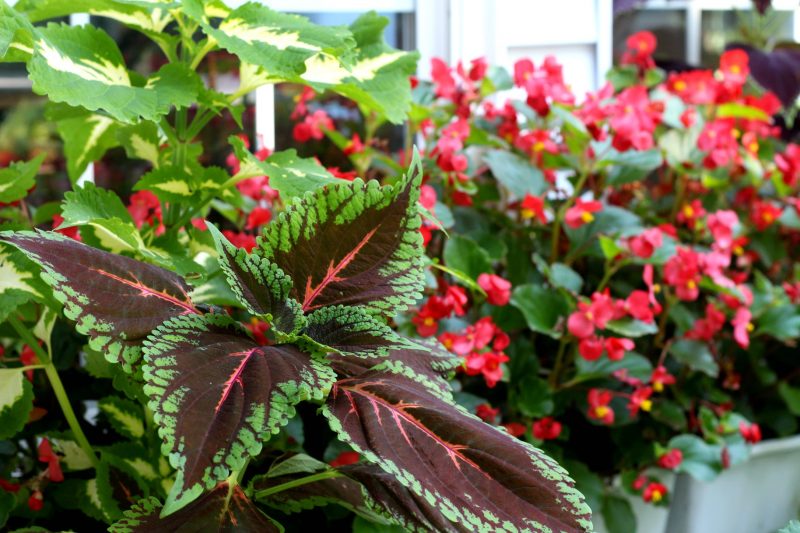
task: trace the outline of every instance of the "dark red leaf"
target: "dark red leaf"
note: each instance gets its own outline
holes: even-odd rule
[[[279,525],[260,511],[247,497],[239,486],[232,486],[226,482],[219,484],[212,490],[179,511],[164,517],[160,516],[161,506],[155,498],[144,499],[124,513],[124,517],[109,528],[111,533],[158,533],[231,532],[276,533],[282,530]]]
[[[292,286],[292,280],[276,265],[256,254],[249,254],[243,249],[233,246],[214,226],[209,224],[208,228],[214,239],[219,255],[220,266],[225,273],[229,284],[236,297],[249,312],[256,315],[268,315],[272,325],[282,332],[293,333],[298,331],[302,325],[302,312],[299,303],[289,297]]]
[[[368,460],[377,464],[415,494],[453,523],[453,529],[468,531],[476,529],[497,530],[515,528],[521,530],[591,531],[591,512],[566,472],[553,460],[537,449],[484,422],[436,396],[423,386],[407,378],[378,371],[371,371],[359,377],[336,382],[323,411],[335,432]]]
[[[421,236],[418,231],[420,219],[416,209],[422,171],[418,168],[414,177],[403,182],[395,189],[388,187],[381,188],[375,180],[365,184],[359,180],[324,186],[313,191],[291,206],[266,228],[259,242],[264,256],[278,264],[293,280],[292,296],[301,303],[305,312],[336,304],[363,305],[372,311],[391,316],[416,302],[423,285]]]
[[[65,315],[76,322],[76,330],[91,337],[90,347],[104,354],[108,360],[120,362],[128,371],[140,357],[142,340],[156,327],[171,317],[198,313],[187,294],[189,288],[178,275],[159,267],[93,248],[53,232],[23,232],[9,233],[2,233],[2,239],[17,247],[43,268],[42,279],[52,287],[54,295],[63,303]]]
[[[164,445],[161,450],[169,454],[172,465],[180,471],[165,507],[170,512],[186,504],[202,492],[203,487],[209,488],[229,475],[229,470],[241,468],[247,458],[261,452],[263,435],[276,432],[295,414],[294,405],[303,399],[323,399],[334,380],[333,370],[291,345],[260,346],[248,337],[240,326],[226,315],[188,315],[174,318],[156,329],[144,343],[145,361],[144,369],[145,387]]]

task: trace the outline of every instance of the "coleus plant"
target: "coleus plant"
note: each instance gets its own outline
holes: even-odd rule
[[[446,378],[459,361],[436,343],[407,339],[390,329],[385,321],[416,302],[423,286],[423,251],[417,203],[422,172],[417,161],[409,175],[392,187],[359,180],[321,185],[290,204],[264,231],[251,254],[232,245],[212,224],[208,224],[227,283],[241,306],[254,320],[266,323],[268,336],[259,343],[237,319],[222,309],[193,303],[189,285],[175,273],[131,258],[98,250],[54,232],[4,232],[1,237],[42,268],[42,276],[79,332],[90,337],[90,346],[129,373],[128,379],[140,381],[162,441],[161,450],[177,473],[163,505],[153,496],[138,500],[111,529],[118,532],[207,528],[212,521],[220,531],[235,526],[246,530],[277,531],[282,527],[262,511],[264,505],[291,512],[334,500],[367,518],[416,530],[489,531],[590,531],[590,512],[566,471],[539,450],[480,420],[456,404]],[[272,437],[295,416],[297,403],[316,402],[335,435],[363,457],[363,462],[335,469],[306,456],[283,457],[264,474],[246,477],[247,464],[264,452]],[[142,492],[133,483],[121,482],[129,494]]]

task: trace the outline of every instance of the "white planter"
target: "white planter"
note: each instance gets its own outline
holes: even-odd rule
[[[667,533],[772,533],[800,515],[800,435],[787,438],[767,441],[754,445],[749,460],[723,472],[720,476],[710,483],[698,481],[687,475],[678,476],[671,504]]]
[[[636,496],[625,493],[624,496],[630,503],[634,514],[636,518],[637,527],[637,531],[632,533],[665,533],[670,512],[669,507],[652,505],[643,501],[641,496]],[[608,529],[606,527],[600,510],[593,510],[593,517],[594,533],[607,533]],[[658,477],[671,493],[675,484],[676,476],[670,472],[658,471]],[[620,480],[618,476],[613,483],[617,486],[620,486]]]

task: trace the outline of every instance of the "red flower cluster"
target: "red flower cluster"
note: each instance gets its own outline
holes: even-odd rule
[[[501,364],[507,362],[510,358],[502,351],[511,343],[508,335],[497,327],[490,317],[483,317],[459,333],[453,332],[445,332],[439,336],[439,340],[450,351],[465,358],[464,371],[467,375],[483,375],[488,387],[494,387],[503,376],[503,371]]]
[[[526,103],[541,116],[548,115],[551,103],[557,103],[571,105],[576,100],[564,81],[562,67],[553,56],[547,56],[538,69],[530,59],[523,59],[516,62],[514,66],[514,81],[515,85],[524,89],[527,95]]]

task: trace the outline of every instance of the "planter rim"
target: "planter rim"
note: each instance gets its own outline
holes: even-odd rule
[[[793,435],[795,436],[773,439],[772,439],[755,444],[751,451],[750,458],[763,455],[768,455],[798,448],[800,448],[800,435]]]

